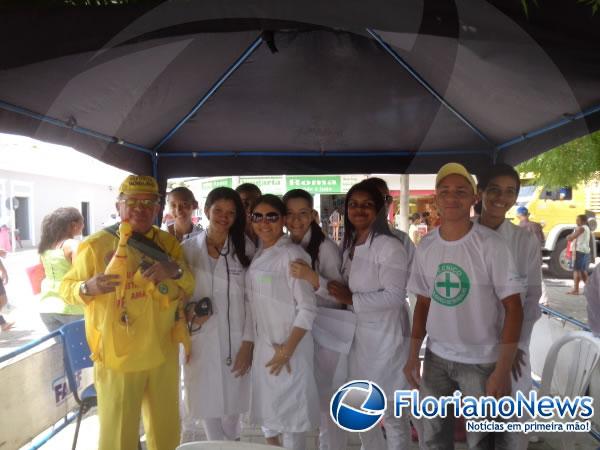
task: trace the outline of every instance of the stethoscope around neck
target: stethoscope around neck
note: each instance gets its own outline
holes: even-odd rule
[[[230,237],[228,236],[226,243],[226,249],[224,252],[223,249],[219,250],[218,251],[219,256],[224,258],[226,266],[227,276],[227,318],[228,340],[228,355],[225,361],[227,366],[231,366],[233,361],[232,360],[231,328],[230,315],[230,270],[228,261],[228,257],[230,253]],[[212,284],[214,288],[214,271],[212,271]]]

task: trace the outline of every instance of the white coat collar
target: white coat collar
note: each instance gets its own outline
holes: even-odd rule
[[[264,247],[262,241],[260,241],[259,246],[256,253],[254,257],[254,259],[256,259],[262,255],[263,253],[271,251],[273,249],[281,247],[289,244],[292,243],[291,239],[288,235],[284,234],[278,240],[275,244],[270,247],[266,249]]]
[[[300,243],[303,249],[306,249],[311,239],[312,235],[312,229],[309,227],[308,231],[305,234]]]

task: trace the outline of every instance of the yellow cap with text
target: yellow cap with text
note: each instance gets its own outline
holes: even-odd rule
[[[158,185],[156,179],[150,176],[129,175],[121,184],[119,188],[119,193],[128,195],[135,194],[153,194],[158,195]]]

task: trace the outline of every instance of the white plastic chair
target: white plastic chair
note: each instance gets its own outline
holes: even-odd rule
[[[549,350],[544,363],[540,388],[537,396],[556,395],[572,397],[584,395],[589,387],[591,377],[600,360],[600,339],[593,336],[591,332],[577,331],[567,333],[554,342]],[[559,382],[554,383],[556,372],[556,364],[561,350],[567,343],[575,343],[567,357],[561,360],[561,368],[566,368],[562,373]],[[569,437],[570,433],[563,433],[559,436],[563,450],[573,448],[573,441]]]
[[[235,441],[199,441],[197,442],[190,442],[182,444],[175,449],[178,450],[251,450],[262,450],[273,449],[273,446],[261,444]]]
[[[567,333],[552,344],[549,350],[545,360],[542,374],[541,385],[539,392],[539,396],[550,395],[551,392],[562,396],[567,396],[571,397],[584,394],[588,388],[591,376],[600,359],[600,339],[593,336],[590,332],[580,331]],[[567,378],[557,386],[559,392],[552,392],[552,383],[555,374],[556,364],[560,351],[564,345],[571,342],[577,342],[576,348],[572,349],[570,356],[567,360]]]

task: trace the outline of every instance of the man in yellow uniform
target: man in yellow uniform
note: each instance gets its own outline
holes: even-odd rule
[[[137,448],[140,415],[143,414],[148,450],[173,450],[179,443],[180,430],[178,401],[179,391],[178,345],[172,335],[175,324],[179,320],[178,307],[193,292],[194,280],[184,261],[182,250],[174,237],[153,225],[160,208],[157,182],[153,177],[130,175],[121,185],[116,206],[122,221],[129,221],[134,237],[163,253],[164,258],[151,258],[138,247],[126,245],[124,276],[103,274],[117,249],[119,238],[105,229],[90,236],[81,245],[72,269],[64,277],[60,291],[67,303],[84,305],[86,334],[94,362],[100,426],[99,450],[131,450]],[[164,300],[158,301],[153,294],[133,280],[137,270],[142,273],[135,280],[152,281]],[[123,294],[117,299],[116,289]]]

